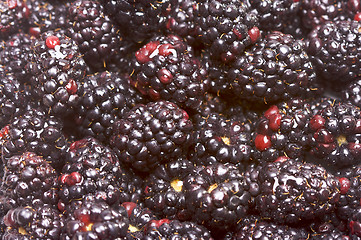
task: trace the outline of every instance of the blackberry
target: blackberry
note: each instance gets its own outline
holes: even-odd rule
[[[256,209],[262,217],[269,219],[280,224],[288,224],[295,225],[300,224],[306,221],[317,221],[318,218],[335,210],[336,204],[340,195],[339,191],[340,187],[340,183],[334,176],[330,174],[322,167],[309,163],[305,163],[288,159],[290,160],[269,163],[263,166],[259,173],[258,178],[260,189],[260,193],[256,198]]]
[[[193,141],[192,137],[193,125],[189,118],[188,114],[182,109],[173,103],[165,101],[160,101],[156,102],[151,102],[145,105],[141,104],[134,107],[121,119],[116,122],[113,127],[114,134],[110,137],[110,144],[118,156],[119,160],[130,166],[140,172],[148,172],[156,167],[159,163],[164,163],[186,154]]]
[[[187,210],[187,206],[185,192],[183,187],[183,183],[187,175],[193,170],[194,166],[188,159],[181,157],[169,163],[157,167],[150,175],[146,177],[144,184],[144,202],[145,206],[151,209],[159,218],[177,219],[182,221],[191,220],[191,215]]]
[[[0,42],[0,67],[4,74],[10,74],[15,76],[20,83],[26,83],[27,77],[27,73],[25,67],[28,61],[30,61],[31,55],[31,51],[30,47],[33,40],[30,35],[23,33],[19,33],[14,35],[13,35],[6,41]]]
[[[115,205],[111,206],[103,201],[98,201],[91,198],[81,200],[81,205],[71,209],[71,210],[65,217],[65,224],[64,231],[61,235],[61,239],[67,240],[70,239],[78,240],[83,239],[126,239],[129,225],[129,220],[125,208],[119,205]]]
[[[359,205],[353,212],[353,213],[350,219],[349,220],[349,225],[350,233],[351,237],[354,237],[351,239],[359,239],[361,236],[361,208]]]
[[[347,221],[352,217],[354,211],[360,206],[361,194],[361,166],[358,165],[351,168],[347,168],[343,170],[339,171],[335,174],[338,178],[340,183],[340,198],[337,204],[336,215],[341,219]]]
[[[148,208],[143,207],[139,204],[137,204],[133,202],[126,202],[122,203],[122,205],[127,211],[128,216],[129,220],[129,232],[135,236],[140,235],[142,235],[141,236],[143,240],[144,231],[146,226],[149,222],[157,219],[153,212]]]
[[[5,166],[3,181],[1,188],[3,198],[1,198],[1,215],[6,213],[11,209],[18,207],[34,206],[43,204],[56,205],[58,198],[58,183],[57,178],[58,176],[54,168],[51,167],[42,157],[30,152],[26,152],[21,155],[14,156],[6,161]]]
[[[27,94],[27,90],[12,74],[8,74],[0,78],[0,113],[1,111],[0,118],[0,128],[6,127],[4,126],[10,123],[11,119],[20,116],[24,111],[24,107],[28,104],[30,96]]]
[[[324,107],[309,120],[310,131],[309,136],[311,148],[311,154],[322,160],[326,165],[333,165],[337,167],[343,167],[353,165],[359,163],[361,153],[359,150],[360,146],[359,141],[361,130],[361,121],[360,116],[361,112],[359,108],[353,105],[340,102],[336,102]]]
[[[345,87],[346,88],[342,90],[342,100],[358,107],[361,107],[361,80],[356,80],[354,81],[353,81]]]
[[[137,43],[145,41],[156,35],[164,28],[169,10],[173,7],[176,2],[173,0],[152,1],[132,0],[116,0],[112,1],[102,0],[100,1],[104,6],[105,12],[115,21],[128,38]]]
[[[146,99],[135,89],[130,85],[128,76],[110,72],[100,72],[85,78],[82,97],[80,95],[79,107],[77,110],[78,117],[81,123],[79,130],[81,136],[92,136],[105,143],[113,132],[112,124],[116,121],[124,116],[131,108],[140,103],[146,103]]]
[[[68,114],[78,104],[80,91],[86,72],[86,65],[75,42],[60,32],[54,32],[50,31],[42,34],[40,38],[34,41],[32,45],[33,57],[30,63],[26,65],[27,72],[29,73],[29,83],[31,84],[34,96],[40,100],[45,106],[49,108],[52,113],[61,116]]]
[[[329,232],[318,234],[313,234],[311,238],[313,240],[351,240],[352,238],[344,233],[338,230],[333,230],[335,231]]]
[[[136,52],[131,65],[133,71],[131,74],[132,84],[144,94],[149,96],[154,100],[162,100],[171,101],[183,108],[192,109],[196,109],[199,107],[207,89],[207,73],[201,63],[193,55],[192,50],[189,45],[175,35],[157,37],[153,39]]]
[[[222,164],[218,163],[205,167],[201,166],[197,166],[194,171],[187,176],[183,182],[183,187],[186,193],[186,201],[188,210],[192,215],[193,221],[203,225],[215,232],[224,232],[236,226],[238,221],[247,215],[251,201],[251,196],[246,185],[245,179],[242,175],[240,170],[235,166],[231,164]]]
[[[281,240],[285,239],[290,240],[304,240],[309,239],[309,234],[305,229],[299,228],[295,228],[289,227],[285,225],[280,225],[270,222],[259,219],[255,221],[247,224],[241,228],[237,229],[237,231],[234,235],[232,239],[235,240],[249,240],[268,239]]]
[[[29,33],[35,37],[39,37],[43,33],[49,31],[53,31],[57,29],[65,29],[67,25],[66,24],[68,20],[67,17],[67,5],[62,3],[57,3],[44,0],[27,0],[27,5],[29,9],[30,13],[28,21],[29,27]]]
[[[283,32],[283,30],[287,27],[286,24],[291,21],[297,14],[299,9],[300,3],[299,1],[288,0],[284,1],[278,0],[243,0],[251,10],[259,19],[259,26],[261,30],[268,31],[273,31],[275,30]]]
[[[161,239],[159,240],[174,239],[185,239],[194,240],[198,239],[207,240],[211,240],[213,239],[209,231],[205,228],[196,224],[197,223],[187,221],[183,222],[176,220],[160,219],[162,220],[154,220],[149,222],[146,227],[144,240]]]
[[[131,172],[125,169],[120,165],[117,157],[109,148],[104,146],[92,137],[88,137],[72,143],[66,155],[66,163],[59,178],[60,187],[59,194],[60,200],[58,204],[60,210],[66,211],[70,202],[84,197],[90,194],[105,201],[110,205],[115,205],[124,202],[132,201],[137,202],[141,200],[142,196],[141,191],[142,181]]]
[[[195,9],[194,18],[195,25],[197,26],[197,41],[201,42],[208,50],[212,58],[226,62],[231,62],[237,55],[242,53],[247,47],[255,43],[260,37],[260,35],[258,19],[242,1],[230,0],[224,0],[220,1],[216,0],[203,0],[198,2],[197,8]]]
[[[333,21],[346,20],[345,18],[346,0],[302,0],[300,7],[300,14],[303,26],[309,30],[312,30],[318,26],[323,24],[328,21]]]
[[[61,168],[64,163],[64,158],[68,145],[65,137],[62,131],[63,127],[62,122],[54,116],[48,115],[44,109],[40,107],[35,108],[29,107],[22,115],[14,117],[11,121],[11,123],[3,128],[6,132],[2,138],[2,156],[5,160],[15,155],[21,154],[26,151],[30,151],[42,156],[55,168],[57,169]]]
[[[118,28],[114,26],[111,20],[104,12],[103,6],[97,1],[91,1],[77,0],[71,4],[68,10],[69,12],[69,19],[67,31],[67,35],[74,40],[78,44],[80,52],[84,55],[83,57],[87,64],[95,71],[101,71],[117,64],[118,60],[124,56],[120,56],[120,47],[123,41]]]
[[[253,136],[254,147],[253,158],[260,162],[272,162],[283,158],[304,159],[304,156],[309,147],[309,141],[307,133],[307,130],[310,120],[313,116],[310,102],[300,99],[295,99],[270,106],[258,120],[256,124],[256,130]]]
[[[209,74],[215,77],[217,76],[217,70],[222,76],[225,87],[221,85],[219,91],[231,99],[238,98],[250,101],[267,104],[298,97],[311,97],[320,94],[322,89],[318,88],[316,80],[316,75],[311,60],[305,51],[305,43],[301,40],[296,40],[290,35],[275,31],[266,36],[263,41],[256,44],[242,55],[237,56],[233,64],[229,66],[225,66],[219,70],[213,69],[214,72]]]
[[[238,121],[238,119],[229,119],[220,114],[210,113],[209,115],[203,118],[198,116],[198,120],[195,121],[195,143],[190,150],[189,157],[192,162],[198,165],[211,165],[218,162],[223,163],[230,163],[238,165],[240,167],[246,165],[251,159],[252,147],[250,143],[251,139],[251,131],[246,127],[244,122]]]
[[[26,0],[15,0],[11,1],[3,0],[0,3],[0,10],[1,14],[0,19],[0,39],[5,39],[9,37],[9,36],[22,30],[25,31],[27,27],[27,19],[29,16],[29,10],[26,5]]]
[[[351,82],[361,75],[360,66],[358,59],[360,58],[360,43],[361,33],[357,30],[361,27],[361,23],[354,21],[338,21],[336,22],[327,22],[317,27],[309,34],[306,48],[311,61],[315,68],[317,74],[322,80],[323,84],[328,84],[335,88],[340,88],[340,85]]]
[[[59,239],[61,231],[64,226],[63,218],[57,209],[55,209],[50,205],[45,204],[40,206],[25,206],[12,209],[8,212],[4,218],[4,221],[8,228],[7,229],[4,235],[4,240],[17,239]]]

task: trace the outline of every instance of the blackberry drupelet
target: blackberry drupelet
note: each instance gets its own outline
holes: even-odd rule
[[[14,156],[6,161],[2,186],[1,187],[2,196],[1,201],[1,213],[6,213],[11,209],[22,206],[38,206],[42,204],[48,204],[52,206],[56,206],[58,199],[58,180],[57,182],[58,175],[53,167],[41,157],[31,152],[26,152],[21,155]]]
[[[151,1],[135,0],[116,0],[112,1],[104,0],[99,1],[103,4],[106,13],[120,26],[122,31],[128,38],[137,43],[143,42],[156,35],[164,29],[169,12],[177,2],[174,0]]]
[[[81,86],[83,83],[86,71],[86,65],[75,42],[60,32],[49,31],[44,33],[37,39],[32,44],[33,57],[30,62],[25,66],[29,75],[29,83],[31,84],[34,97],[38,98],[52,113],[63,117],[71,112],[75,106],[79,103],[79,96],[81,93]]]
[[[298,225],[307,222],[313,222],[324,215],[330,213],[335,210],[336,204],[340,196],[339,190],[340,188],[340,183],[337,178],[330,174],[322,167],[309,163],[305,163],[288,159],[289,160],[269,163],[264,165],[259,173],[258,178],[260,189],[260,193],[256,198],[256,209],[262,217],[269,219],[276,223],[283,224]]]
[[[230,119],[221,114],[215,113],[211,113],[207,116],[196,116],[196,120],[194,121],[195,127],[195,143],[190,150],[189,158],[193,163],[201,166],[204,165],[210,165],[218,163],[230,163],[238,165],[241,168],[246,165],[251,159],[251,154],[253,150],[251,144],[251,131],[246,124],[238,119]]]
[[[30,61],[31,55],[31,51],[30,47],[33,40],[31,36],[27,34],[23,33],[19,33],[14,35],[13,35],[6,41],[0,42],[0,68],[1,68],[0,72],[2,72],[5,74],[11,74],[15,76],[20,83],[26,83],[27,77],[27,73],[25,69],[26,64]]]
[[[231,99],[238,98],[255,102],[267,104],[298,97],[312,97],[321,93],[322,89],[318,88],[316,80],[316,75],[310,59],[305,50],[305,43],[301,40],[296,40],[290,35],[275,31],[266,36],[263,41],[256,44],[242,55],[237,56],[233,64],[229,66],[225,66],[218,70],[222,76],[226,83],[226,89],[218,89]],[[214,69],[215,72],[210,74],[216,74],[217,70]]]
[[[24,106],[26,106],[30,100],[29,94],[24,86],[18,81],[16,77],[11,74],[7,74],[4,76],[0,76],[0,129],[4,127],[8,124],[10,124],[10,121],[15,118],[20,116],[24,111]]]
[[[2,148],[1,154],[3,159],[7,159],[15,155],[21,154],[27,151],[33,152],[41,156],[52,165],[55,169],[61,169],[64,163],[64,157],[68,147],[67,141],[62,131],[63,127],[62,122],[54,116],[48,114],[44,108],[40,107],[31,107],[31,106],[24,109],[24,113],[11,119],[11,123],[3,128],[7,132],[2,136],[2,140],[1,144]]]
[[[131,83],[143,94],[149,96],[154,100],[162,100],[171,101],[183,108],[188,109],[196,109],[199,107],[207,89],[207,73],[205,68],[199,60],[193,56],[193,50],[189,45],[177,36],[171,35],[167,36],[161,36],[154,38],[136,52],[132,60],[131,67],[133,71],[131,74]]]
[[[301,0],[300,3],[300,15],[302,22],[302,24],[306,29],[311,30],[318,26],[323,24],[328,21],[334,21],[345,20],[346,0]]]
[[[129,84],[129,76],[112,72],[100,72],[86,77],[83,89],[83,93],[80,97],[79,106],[77,110],[78,120],[81,122],[78,130],[81,136],[92,136],[103,142],[107,141],[113,132],[112,126],[117,120],[122,118],[127,112],[137,104],[146,103],[146,99],[134,88]]]
[[[189,118],[188,114],[182,109],[173,103],[165,101],[160,101],[156,102],[151,102],[145,105],[141,104],[137,105],[122,118],[116,122],[113,127],[114,134],[110,137],[110,144],[121,161],[136,170],[142,172],[148,172],[153,169],[161,163],[165,163],[184,155],[188,152],[188,148],[193,142],[192,134],[193,130],[193,125]]]
[[[148,176],[145,178],[144,187],[144,202],[145,206],[151,209],[159,218],[176,219],[183,221],[190,220],[192,215],[187,210],[187,206],[185,192],[183,185],[184,180],[187,176],[194,168],[193,164],[189,160],[184,157],[180,157],[172,162],[160,165]]]
[[[5,0],[0,0],[0,13],[1,11],[0,20],[0,39],[6,39],[13,34],[18,32],[27,30],[27,19],[30,14],[26,4],[26,0],[15,0],[11,1]]]
[[[57,2],[53,2],[44,0],[26,0],[27,5],[29,9],[30,13],[28,21],[29,27],[29,33],[35,37],[39,37],[43,33],[49,31],[54,31],[57,29],[64,29],[68,26],[66,25],[68,20],[67,15],[67,4]]]
[[[283,30],[287,27],[286,25],[294,19],[297,14],[299,9],[300,3],[299,1],[289,0],[284,1],[282,0],[243,0],[243,1],[259,19],[259,26],[261,30],[268,31],[273,31],[275,30],[283,32]]]
[[[361,80],[356,80],[354,81],[353,81],[345,87],[346,88],[342,90],[342,100],[345,102],[347,102],[360,108],[361,106]]]
[[[234,165],[230,164],[222,164],[218,163],[208,166],[197,166],[193,172],[188,175],[183,182],[183,187],[186,194],[186,201],[188,210],[192,215],[193,221],[203,225],[215,232],[224,232],[229,230],[236,226],[238,221],[247,215],[252,200],[245,179],[242,175],[241,171]]]
[[[101,199],[110,205],[116,205],[123,202],[127,202],[131,201],[136,202],[141,201],[142,197],[142,180],[131,172],[120,165],[118,159],[111,149],[103,145],[98,141],[90,136],[81,140],[72,143],[66,155],[66,163],[59,178],[60,189],[59,190],[59,201],[58,206],[61,211],[67,211],[71,201],[82,199],[84,196],[91,195]]]
[[[321,79],[322,83],[325,85],[330,85],[334,88],[339,88],[344,84],[356,80],[361,74],[360,68],[361,66],[358,60],[360,58],[361,40],[361,34],[359,30],[361,27],[361,23],[354,21],[339,21],[335,22],[327,22],[315,28],[308,36],[307,45],[306,49],[311,61],[315,68],[317,74]]]
[[[309,135],[311,150],[310,152],[316,157],[322,160],[323,164],[334,166],[341,168],[347,166],[355,165],[360,162],[360,158],[361,154],[359,141],[361,136],[361,109],[353,105],[337,101],[321,108],[319,112],[314,115],[310,120],[309,127]]]
[[[64,231],[61,235],[60,239],[66,240],[97,239],[101,240],[112,239],[126,239],[129,226],[129,218],[128,220],[126,209],[119,205],[109,205],[103,201],[98,201],[92,198],[80,200],[81,204],[71,209],[70,212],[65,215],[65,224]]]
[[[91,1],[77,0],[71,4],[68,10],[69,14],[69,17],[67,29],[67,35],[74,40],[78,44],[80,52],[84,55],[83,57],[87,64],[96,72],[111,68],[112,65],[115,65],[115,70],[120,58],[125,57],[120,55],[121,46],[123,42],[122,37],[119,32],[120,30],[114,25],[109,17],[104,13],[104,9],[100,2],[96,1]]]
[[[197,225],[196,223],[187,221],[183,222],[176,220],[160,219],[162,220],[156,220],[150,221],[146,227],[144,240],[149,240],[158,239],[162,240],[173,239],[184,239],[195,240],[199,239],[206,240],[213,240],[209,230],[202,226]]]
[[[135,236],[136,236],[140,235],[142,240],[144,236],[144,231],[146,226],[149,222],[157,219],[153,212],[148,208],[143,207],[139,204],[137,204],[133,202],[125,202],[121,204],[127,211],[128,216],[129,220],[129,233]]]
[[[10,210],[4,218],[4,221],[8,228],[7,227],[3,240],[20,239],[45,239],[54,240],[59,239],[61,231],[64,226],[64,221],[62,216],[57,209],[50,205],[44,204],[46,205],[37,206],[27,205],[29,206],[18,207]]]
[[[284,158],[289,158],[302,160],[309,147],[309,142],[307,132],[310,119],[313,117],[310,101],[299,99],[294,99],[274,105],[270,106],[258,120],[256,124],[256,131],[254,132],[253,139],[254,147],[253,158],[259,162],[272,162]]]
[[[350,219],[349,218],[349,223],[350,235],[352,238],[353,239],[359,239],[361,236],[361,208],[359,205],[353,212],[353,213]]]
[[[224,0],[220,1],[216,0],[202,0],[198,2],[194,15],[194,21],[197,28],[197,41],[201,42],[209,52],[212,58],[226,62],[231,62],[237,55],[242,53],[246,48],[258,41],[260,37],[260,32],[258,28],[258,19],[242,1],[230,0]]]

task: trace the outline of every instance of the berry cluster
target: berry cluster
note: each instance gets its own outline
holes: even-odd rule
[[[95,240],[267,240],[361,240],[361,0],[68,0],[0,0],[0,239]]]

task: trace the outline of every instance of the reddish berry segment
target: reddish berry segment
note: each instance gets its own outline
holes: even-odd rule
[[[310,125],[311,129],[316,130],[320,129],[319,128],[323,127],[326,121],[323,117],[319,115],[315,115],[310,121]]]
[[[58,37],[54,36],[50,36],[46,38],[46,45],[49,49],[53,49],[56,47],[54,46],[60,45],[60,41]]]
[[[356,14],[355,13],[354,20],[357,21],[361,21],[361,12],[360,12]]]
[[[158,48],[159,44],[159,42],[158,41],[155,41],[147,43],[144,47],[143,47],[136,52],[135,55],[136,59],[138,62],[143,64],[150,61],[151,59],[151,57],[150,57],[154,51]]]
[[[77,83],[73,80],[71,79],[66,85],[65,87],[68,93],[71,94],[75,94],[77,92],[78,88]]]
[[[266,135],[258,134],[255,139],[255,146],[258,150],[263,151],[271,147],[272,145],[270,137]]]
[[[339,178],[340,186],[340,192],[341,194],[345,194],[349,191],[351,184],[350,180],[348,178],[342,177],[343,178]]]
[[[250,38],[252,43],[253,43],[257,42],[261,35],[260,31],[258,27],[255,27],[251,28],[248,32]]]

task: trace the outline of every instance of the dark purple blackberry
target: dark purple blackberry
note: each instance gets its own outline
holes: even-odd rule
[[[71,209],[69,213],[65,215],[65,226],[61,235],[60,239],[66,240],[97,239],[101,240],[112,239],[126,239],[129,226],[129,221],[126,210],[125,208],[119,205],[109,205],[103,201],[98,201],[92,198],[88,198],[80,201],[80,205],[76,206]]]
[[[18,117],[24,112],[24,108],[28,103],[30,99],[29,93],[27,88],[22,85],[16,78],[16,77],[11,74],[7,74],[0,78],[0,128],[6,127],[4,126],[11,123],[9,122],[16,117]]]
[[[178,0],[176,5],[172,9],[167,19],[166,28],[166,34],[174,34],[179,36],[183,38],[189,44],[195,47],[202,44],[196,41],[197,33],[197,27],[194,21],[194,13],[197,6],[197,1],[193,0]]]
[[[300,14],[303,26],[309,30],[311,30],[316,27],[323,24],[328,21],[332,21],[345,20],[346,0],[300,0]]]
[[[353,212],[353,213],[350,219],[349,220],[349,225],[350,233],[351,237],[354,237],[351,239],[357,239],[357,240],[361,238],[361,208],[359,205]]]
[[[352,217],[354,211],[360,206],[361,194],[361,166],[358,165],[351,168],[347,168],[337,172],[335,175],[338,177],[340,184],[340,198],[337,204],[336,215],[341,219],[347,221]]]
[[[160,101],[156,102],[151,102],[146,105],[140,104],[136,106],[121,119],[116,122],[113,127],[114,134],[110,137],[110,144],[118,156],[121,161],[138,171],[144,172],[148,172],[153,169],[161,163],[168,162],[181,156],[186,154],[190,145],[193,143],[192,135],[193,125],[189,118],[188,114],[182,109],[173,103],[165,101]]]
[[[243,1],[259,19],[259,26],[261,30],[268,31],[279,31],[283,32],[283,31],[287,26],[286,24],[292,20],[298,12],[300,4],[300,2],[296,0],[252,0],[243,0]]]
[[[30,63],[26,64],[26,68],[29,75],[29,82],[31,85],[34,96],[40,100],[52,113],[61,116],[68,114],[79,102],[79,96],[82,83],[83,83],[86,71],[86,65],[76,44],[73,40],[67,37],[63,34],[59,32],[54,32],[50,31],[42,34],[40,38],[34,41],[32,45],[33,57]]]
[[[269,163],[264,165],[259,173],[258,178],[260,189],[260,193],[256,198],[256,209],[262,217],[269,219],[275,223],[297,225],[308,222],[316,221],[324,215],[330,213],[335,210],[336,204],[340,196],[339,190],[340,184],[337,178],[330,174],[322,167],[309,163],[305,163],[288,159],[290,160]]]
[[[338,230],[334,230],[332,231],[321,233],[315,233],[310,236],[312,236],[311,239],[314,240],[350,240],[354,239],[352,238],[345,233]]]
[[[182,221],[191,220],[191,215],[187,210],[187,206],[185,192],[183,186],[183,182],[188,174],[193,170],[194,166],[188,159],[181,157],[169,163],[157,167],[150,175],[145,178],[144,187],[144,200],[145,206],[149,208],[160,218],[177,219]]]
[[[343,168],[342,167],[354,165],[360,162],[361,153],[360,148],[361,146],[359,142],[361,135],[361,109],[353,105],[340,102],[335,102],[324,107],[310,119],[309,128],[309,136],[311,148],[311,154],[320,159],[321,159],[324,164]]]
[[[68,206],[71,201],[78,200],[90,194],[105,201],[110,205],[115,205],[124,202],[132,201],[137,202],[142,199],[142,180],[137,177],[130,171],[125,169],[120,165],[117,157],[109,148],[104,146],[92,137],[88,137],[72,143],[66,156],[66,163],[59,178],[60,186],[59,195],[60,199],[58,206],[61,211],[67,211]]]
[[[0,0],[0,10],[1,14],[0,19],[0,39],[5,39],[9,37],[9,36],[22,30],[26,30],[27,26],[27,19],[29,16],[29,10],[26,4],[26,0]]]
[[[317,75],[322,78],[322,81],[325,85],[328,84],[335,88],[340,88],[344,83],[348,83],[356,79],[361,75],[361,65],[357,59],[360,59],[361,37],[359,30],[361,27],[361,23],[354,21],[339,21],[337,22],[327,22],[315,28],[308,36],[307,52],[315,68]]]
[[[14,156],[6,161],[5,165],[3,181],[1,188],[3,198],[1,198],[1,212],[6,214],[10,207],[13,208],[21,206],[34,206],[44,204],[48,204],[54,206],[57,204],[58,198],[58,182],[57,180],[58,176],[55,170],[41,157],[33,153],[27,152],[23,154]]]
[[[345,9],[346,15],[348,20],[353,20],[360,21],[361,19],[361,1],[359,0],[347,0],[347,4],[345,4],[346,10]]]
[[[236,119],[229,119],[221,114],[211,113],[207,117],[200,116],[196,116],[195,125],[195,143],[192,147],[189,154],[189,159],[194,163],[201,166],[204,165],[210,165],[218,163],[230,163],[238,165],[241,167],[247,164],[251,159],[252,148],[251,143],[251,130],[247,128],[245,123]]]
[[[142,42],[156,35],[165,27],[167,16],[170,10],[176,2],[173,0],[152,1],[136,0],[114,0],[112,1],[104,0],[99,1],[104,5],[105,12],[120,26],[121,31],[125,33],[127,37],[137,43]]]
[[[54,240],[59,239],[61,231],[64,226],[63,218],[60,213],[57,209],[50,205],[45,204],[40,206],[25,206],[16,208],[10,210],[4,218],[4,221],[8,228],[5,233],[3,238],[4,240],[19,239],[45,239]]]
[[[67,15],[67,8],[66,4],[61,3],[57,2],[52,2],[44,0],[26,0],[26,2],[30,12],[28,21],[29,27],[29,33],[35,37],[39,37],[43,33],[49,31],[53,31],[57,29],[65,29],[67,25],[66,24],[68,20]]]
[[[1,155],[5,160],[15,155],[21,154],[27,151],[33,152],[41,156],[51,164],[54,168],[59,169],[63,166],[65,153],[68,147],[68,144],[62,130],[64,129],[61,121],[55,117],[47,114],[46,110],[42,108],[36,108],[28,107],[23,114],[12,119],[10,124],[3,128],[7,128],[7,133],[2,138],[2,148]]]
[[[154,100],[162,100],[171,101],[183,108],[192,109],[196,109],[199,107],[207,89],[207,73],[205,68],[197,58],[193,57],[193,52],[189,45],[178,37],[173,35],[157,37],[153,39],[137,51],[133,58],[131,66],[133,70],[131,74],[132,84],[144,94],[149,96]]]
[[[209,51],[212,58],[225,62],[229,62],[235,59],[236,55],[240,54],[249,46],[255,43],[260,37],[260,32],[258,28],[259,23],[255,14],[251,13],[250,9],[242,1],[230,0],[203,0],[198,2],[194,15],[194,19],[197,30],[197,41],[202,42]]]
[[[322,89],[318,88],[316,80],[316,75],[310,60],[305,51],[305,43],[301,40],[296,40],[290,35],[275,31],[269,34],[260,42],[256,44],[242,55],[236,56],[236,60],[231,65],[218,67],[214,65],[210,71],[209,69],[211,81],[212,91],[217,90],[231,99],[237,98],[250,101],[267,104],[298,97],[311,97],[320,94]],[[217,79],[220,74],[221,80]]]
[[[308,149],[309,144],[307,132],[307,128],[310,120],[313,116],[311,109],[310,102],[300,99],[294,99],[271,106],[268,110],[264,112],[263,116],[259,118],[256,124],[256,130],[253,136],[254,148],[253,158],[260,162],[272,162],[277,160],[281,160],[285,158],[300,159],[304,159],[305,154]]]
[[[356,80],[354,81],[353,81],[342,90],[342,99],[344,102],[348,102],[358,107],[361,107],[361,80]]]
[[[162,240],[171,239],[184,239],[195,240],[199,239],[206,240],[213,240],[213,239],[209,231],[205,227],[197,225],[196,223],[187,221],[183,222],[176,220],[160,219],[162,220],[154,220],[149,222],[146,227],[144,240],[149,240],[158,239]]]
[[[153,212],[148,208],[143,207],[140,205],[133,202],[126,202],[122,203],[122,205],[127,211],[128,216],[129,220],[129,233],[134,236],[141,235],[142,239],[143,239],[144,231],[146,226],[149,222],[157,219]]]
[[[245,226],[238,228],[236,232],[231,239],[234,240],[259,240],[264,239],[285,240],[283,239],[292,240],[305,240],[309,239],[309,233],[305,229],[301,228],[297,228],[289,227],[285,225],[279,225],[272,222],[268,222],[258,218],[254,221],[243,225]]]
[[[248,190],[245,179],[242,175],[241,171],[234,165],[230,164],[222,164],[218,163],[205,167],[201,166],[197,166],[194,171],[187,176],[183,182],[183,187],[186,194],[186,200],[188,211],[192,213],[193,221],[203,225],[215,232],[225,232],[237,225],[238,221],[246,216],[249,210],[249,206],[251,205],[251,195]]]
[[[119,33],[119,29],[115,27],[110,19],[104,12],[103,6],[97,1],[91,1],[77,0],[71,4],[68,10],[69,14],[67,33],[68,36],[74,40],[78,44],[80,52],[84,55],[83,57],[87,64],[95,71],[101,71],[105,69],[111,69],[113,65],[120,63],[119,59],[125,56],[120,56],[120,51],[123,40],[121,35]]]
[[[86,77],[85,80],[82,97],[80,95],[79,108],[77,110],[77,114],[80,122],[79,133],[83,136],[92,136],[103,142],[107,140],[113,132],[112,126],[114,122],[121,118],[132,108],[137,104],[146,102],[146,99],[134,88],[129,84],[129,76],[108,72],[102,72]]]
[[[31,55],[31,51],[30,47],[33,40],[30,35],[22,33],[17,34],[13,35],[6,41],[0,42],[0,68],[1,68],[0,72],[2,72],[5,74],[11,74],[15,76],[20,83],[26,83],[27,77],[27,73],[25,69],[26,64],[30,61]]]

